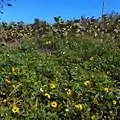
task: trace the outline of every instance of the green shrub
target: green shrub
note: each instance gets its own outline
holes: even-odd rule
[[[106,39],[102,41],[99,39],[94,40],[86,38],[82,38],[77,37],[64,39],[57,39],[54,37],[50,38],[42,38],[41,40],[46,48],[48,47],[48,43],[45,42],[49,40],[51,45],[51,48],[54,47],[54,52],[45,51],[39,47],[37,40],[31,39],[30,40],[24,39],[20,44],[17,49],[14,49],[4,46],[0,48],[0,118],[8,120],[11,119],[27,119],[56,120],[67,120],[65,119],[74,120],[82,119],[85,120],[94,120],[107,119],[111,120],[120,118],[119,110],[120,110],[120,97],[119,84],[120,80],[119,75],[120,71],[119,67],[120,63],[120,54],[117,49],[118,45],[118,41],[110,41]]]

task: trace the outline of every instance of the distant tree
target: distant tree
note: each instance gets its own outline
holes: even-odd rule
[[[12,0],[0,0],[0,13],[3,14],[3,11],[2,10],[4,5],[11,6],[13,6],[9,3],[7,2]]]

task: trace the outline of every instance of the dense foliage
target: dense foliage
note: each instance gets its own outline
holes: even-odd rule
[[[35,19],[35,24],[26,24],[23,22],[16,23],[12,23],[8,24],[4,22],[1,24],[0,31],[0,38],[1,42],[0,49],[0,116],[1,120],[8,120],[12,119],[25,120],[29,119],[30,120],[77,120],[120,120],[120,51],[120,35],[119,37],[120,27],[119,14],[112,14],[106,15],[103,19],[85,18],[82,17],[80,20],[74,20],[64,21],[59,17],[55,18],[56,23],[51,25],[44,21],[40,21],[39,19]]]
[[[118,13],[114,13],[114,12],[109,15],[104,15],[103,18],[101,18],[95,19],[94,17],[90,18],[87,18],[81,17],[81,19],[76,19],[64,21],[60,18],[62,17],[55,17],[55,23],[53,24],[49,24],[45,21],[40,21],[39,19],[35,19],[35,22],[32,24],[26,24],[22,21],[17,23],[13,22],[12,22],[9,24],[5,23],[7,22],[2,22],[0,25],[0,40],[3,41],[11,41],[15,40],[20,41],[18,40],[24,37],[30,38],[33,37],[39,37],[37,38],[44,36],[53,36],[57,38],[66,38],[72,36],[84,36],[94,38],[108,38],[108,39],[112,37],[112,39],[116,38],[119,36],[120,30],[120,16]]]

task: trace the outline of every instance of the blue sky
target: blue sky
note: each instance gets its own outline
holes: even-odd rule
[[[66,19],[79,18],[83,15],[90,17],[94,15],[94,16],[98,17],[102,14],[101,13],[102,0],[11,0],[13,6],[11,7],[4,7],[3,11],[4,13],[4,14],[0,16],[3,22],[4,21],[10,22],[13,21],[17,22],[22,20],[23,21],[27,23],[31,23],[33,22],[35,18],[40,18],[38,19],[49,21],[47,22],[51,22],[55,21],[52,19],[56,16],[62,16],[62,18],[66,20]],[[120,9],[119,4],[120,6],[120,0],[106,0],[105,11],[105,13],[109,13],[114,10],[115,11],[120,13]]]

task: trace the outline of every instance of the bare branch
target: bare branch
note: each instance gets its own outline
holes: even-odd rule
[[[103,18],[105,5],[105,0],[103,0],[102,7],[102,18]]]

